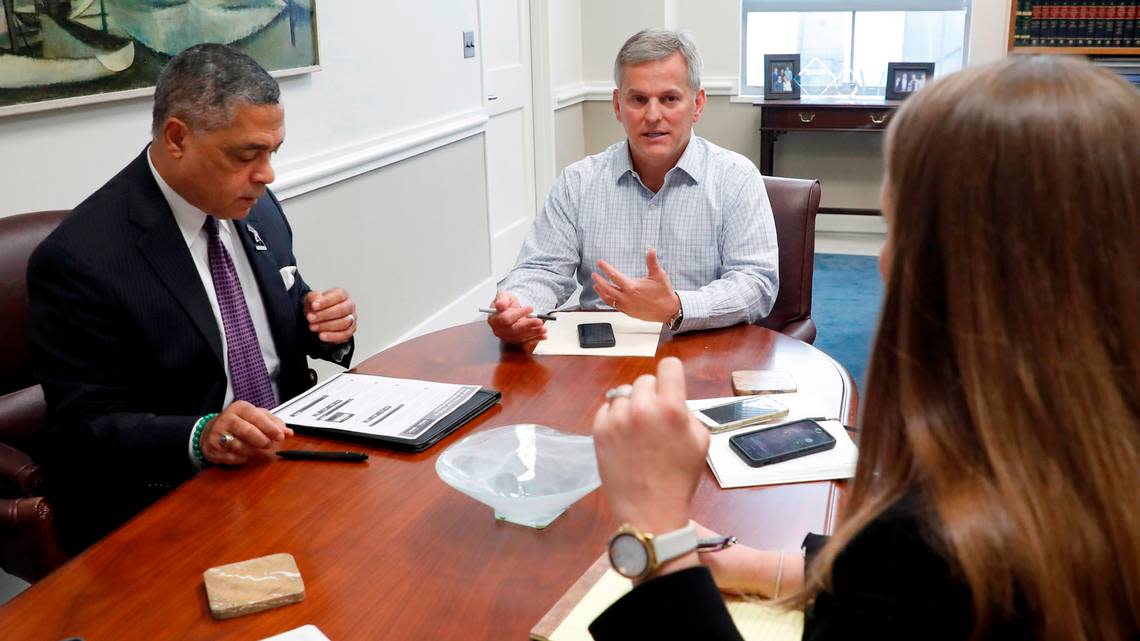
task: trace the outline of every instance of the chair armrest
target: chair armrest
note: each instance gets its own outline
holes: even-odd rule
[[[42,497],[34,497],[30,498],[8,499],[0,499],[0,531],[35,529],[42,527],[43,522],[50,522],[52,518],[52,511],[46,499]]]
[[[784,334],[812,345],[817,334],[816,326],[811,318],[806,318],[793,321],[784,326],[780,331]]]
[[[0,443],[0,483],[4,482],[20,489],[29,496],[40,493],[44,478],[41,468],[28,455],[6,444]]]

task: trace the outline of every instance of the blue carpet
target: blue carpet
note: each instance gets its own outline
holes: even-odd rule
[[[815,254],[812,316],[819,332],[813,345],[842,364],[854,378],[861,393],[864,387],[867,364],[881,305],[883,289],[877,266],[877,257],[834,254]]]

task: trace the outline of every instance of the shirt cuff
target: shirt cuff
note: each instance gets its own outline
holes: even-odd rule
[[[188,446],[188,453],[190,461],[195,470],[200,471],[204,468],[204,463],[198,459],[194,452],[194,440],[195,428],[198,422],[203,417],[198,417],[192,422],[187,444]]]
[[[683,313],[683,319],[674,334],[692,330],[701,329],[705,326],[710,312],[702,295],[697,291],[676,291]]]

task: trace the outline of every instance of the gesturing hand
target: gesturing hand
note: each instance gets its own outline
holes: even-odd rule
[[[680,308],[680,302],[666,273],[658,261],[655,248],[650,248],[645,256],[649,275],[645,278],[637,279],[628,277],[603,260],[598,261],[597,268],[606,275],[604,277],[595,272],[592,276],[595,290],[604,302],[629,316],[647,321],[667,322],[674,317]]]
[[[703,470],[710,439],[709,431],[692,416],[685,404],[685,385],[683,367],[678,359],[670,357],[659,362],[657,376],[643,375],[634,382],[631,398],[617,398],[599,408],[594,421],[594,437],[600,475],[611,507],[618,520],[655,534],[666,533],[685,526],[689,518],[691,501]]]
[[[285,438],[293,435],[293,430],[267,410],[239,400],[234,402],[204,427],[200,436],[199,446],[205,459],[214,464],[237,465],[245,463],[251,456],[264,456],[272,453]],[[221,436],[225,434],[235,437],[227,445],[223,445]]]
[[[357,327],[355,303],[344,289],[334,288],[321,293],[313,291],[307,293],[304,299],[304,312],[310,331],[318,334],[318,339],[325,343],[338,344],[348,341],[354,334]]]

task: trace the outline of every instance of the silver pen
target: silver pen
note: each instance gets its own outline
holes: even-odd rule
[[[551,313],[536,313],[532,312],[528,317],[537,318],[544,320],[553,321],[558,319]],[[479,312],[492,315],[499,313],[498,310],[490,308],[479,308]]]

